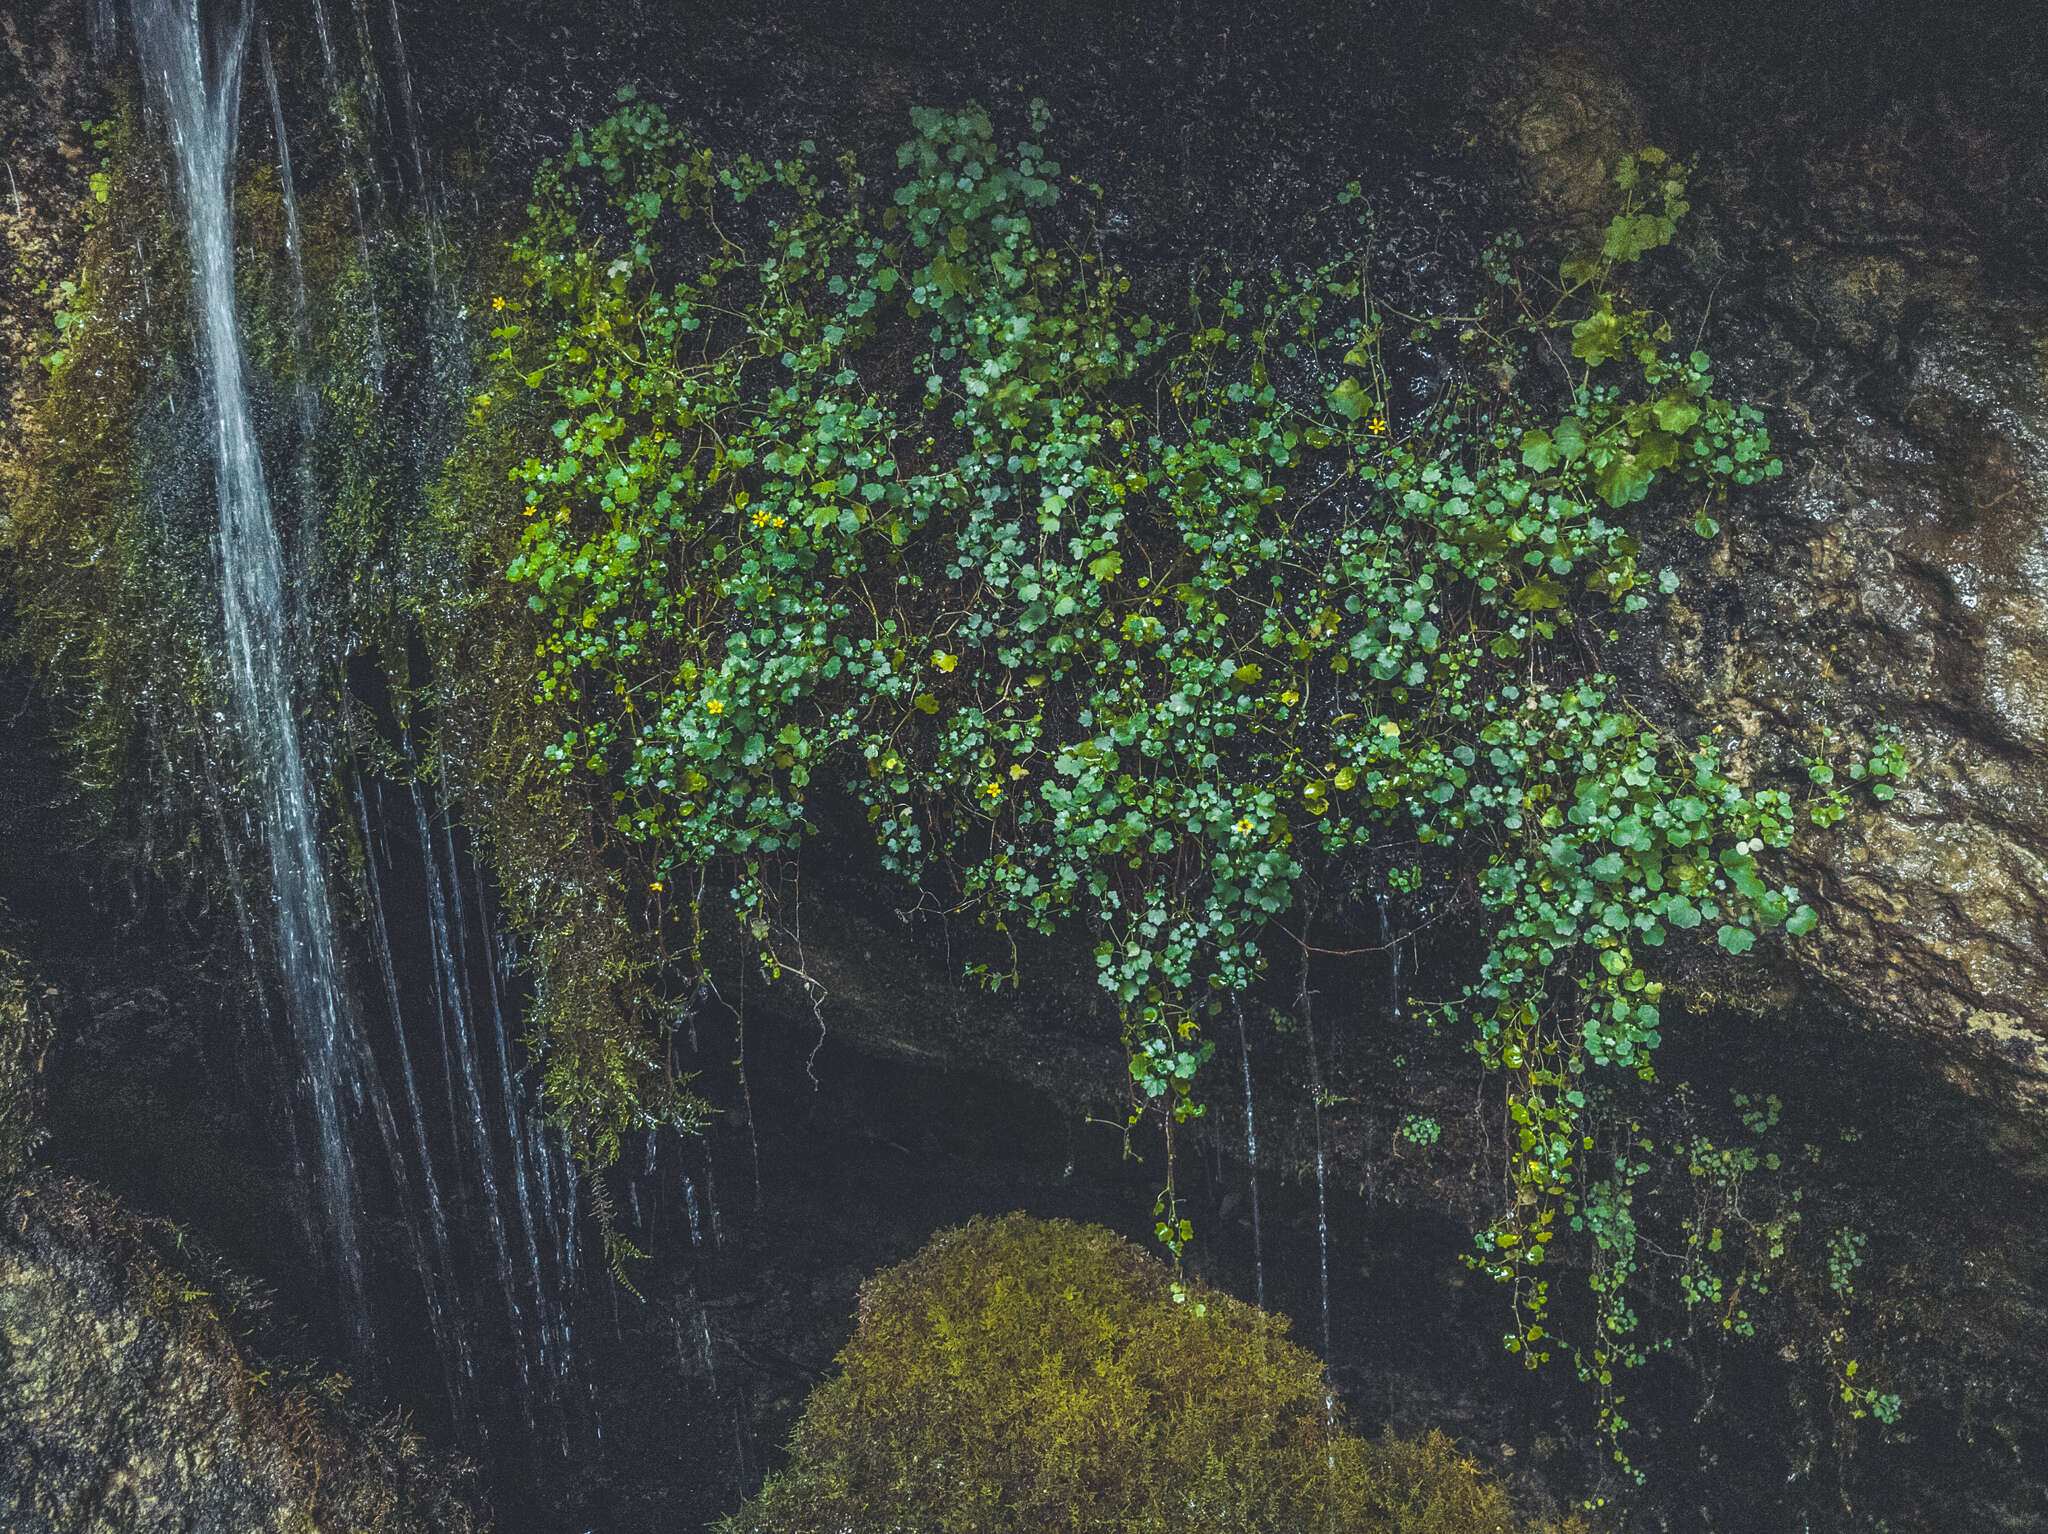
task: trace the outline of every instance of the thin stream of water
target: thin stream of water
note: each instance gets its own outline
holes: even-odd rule
[[[475,1383],[475,1363],[470,1321],[454,1278],[455,1269],[444,1198],[430,1143],[406,1030],[396,967],[392,954],[378,862],[390,863],[389,851],[375,834],[363,783],[358,777],[356,795],[363,837],[367,912],[372,947],[383,982],[421,1184],[424,1191],[426,1217],[437,1260],[436,1268],[422,1277],[456,1423],[465,1429],[474,1422],[480,1440],[486,1430],[470,1399]]]
[[[1258,1154],[1251,1065],[1242,1000],[1240,996],[1234,1002],[1242,1060],[1245,1110],[1245,1140],[1249,1167],[1250,1203],[1254,1242],[1255,1276],[1255,1300],[1262,1314],[1265,1308],[1264,1260]]]
[[[316,1133],[313,1165],[324,1232],[340,1288],[339,1306],[351,1356],[365,1367],[376,1357],[366,1296],[356,1212],[361,1198],[344,1112],[348,1101],[362,1100],[342,997],[342,979],[312,794],[298,732],[286,619],[291,597],[250,405],[236,306],[232,185],[242,71],[253,17],[246,0],[221,28],[204,27],[195,0],[133,0],[135,33],[146,79],[160,98],[179,182],[198,322],[200,361],[211,402],[223,614],[232,698],[271,862],[271,900],[288,1013],[299,1050],[300,1080]]]

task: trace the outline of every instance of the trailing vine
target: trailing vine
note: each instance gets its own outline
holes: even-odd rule
[[[1354,183],[1333,200],[1348,237],[1323,263],[1248,277],[1198,272],[1179,312],[1138,305],[1129,276],[1082,244],[1050,238],[1063,172],[1036,141],[1001,149],[983,112],[918,110],[893,183],[879,189],[851,158],[715,156],[630,92],[538,176],[497,319],[478,433],[533,420],[512,476],[524,535],[507,571],[538,622],[538,704],[568,721],[546,756],[600,797],[651,889],[724,890],[771,972],[781,963],[773,869],[800,848],[826,796],[859,807],[889,873],[913,885],[944,869],[994,933],[1082,934],[1125,1028],[1132,1116],[1193,1117],[1207,1021],[1265,976],[1284,921],[1311,893],[1387,888],[1474,918],[1480,946],[1464,990],[1434,1007],[1505,1080],[1513,1168],[1503,1214],[1479,1235],[1475,1262],[1515,1290],[1514,1349],[1547,1357],[1545,1249],[1572,1222],[1618,1241],[1612,1178],[1585,1182],[1589,1091],[1602,1072],[1651,1073],[1663,996],[1651,957],[1673,934],[1710,936],[1730,954],[1817,922],[1775,863],[1801,823],[1839,818],[1847,790],[1815,759],[1810,794],[1735,782],[1712,738],[1676,741],[1631,706],[1600,654],[1677,576],[1640,569],[1627,508],[1682,497],[1703,537],[1730,491],[1781,472],[1756,409],[1716,394],[1712,362],[1626,295],[1624,270],[1669,240],[1686,211],[1686,168],[1647,148],[1620,161],[1604,243],[1541,276],[1510,238],[1487,253],[1485,301],[1466,316],[1400,316],[1374,296],[1371,210]],[[1401,335],[1452,329],[1470,365],[1424,409],[1396,409],[1387,356]],[[1883,792],[1904,763],[1888,742],[1852,772]],[[1158,1233],[1177,1252],[1189,1229],[1167,1196]],[[992,989],[1015,968],[969,966]]]

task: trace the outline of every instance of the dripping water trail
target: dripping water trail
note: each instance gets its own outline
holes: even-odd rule
[[[1245,1115],[1245,1141],[1249,1166],[1250,1200],[1254,1242],[1255,1276],[1255,1300],[1263,1316],[1265,1305],[1262,1222],[1258,1164],[1258,1149],[1254,1110],[1253,1083],[1247,1033],[1241,995],[1234,1000],[1243,1072]]]
[[[459,1139],[466,1140],[470,1161],[478,1176],[501,1289],[510,1326],[510,1341],[520,1382],[520,1410],[530,1440],[537,1433],[532,1411],[532,1370],[527,1351],[527,1329],[503,1215],[503,1202],[478,1064],[474,1022],[454,922],[462,914],[450,899],[452,877],[444,876],[440,844],[408,742],[406,755],[413,768],[412,799],[428,898],[429,932],[434,954],[452,1118]],[[462,1089],[462,1111],[456,1111],[455,1095],[458,1078]]]
[[[429,1313],[448,1386],[452,1412],[459,1429],[474,1427],[480,1443],[488,1430],[470,1401],[476,1372],[470,1325],[457,1282],[441,1184],[428,1134],[405,1025],[396,968],[391,951],[379,860],[392,865],[388,845],[372,828],[384,824],[382,789],[378,790],[379,815],[373,822],[361,777],[356,782],[357,806],[364,839],[364,863],[371,944],[383,983],[425,1205],[425,1214],[437,1261],[434,1270],[422,1273]]]
[[[1308,924],[1305,918],[1297,1005],[1308,1049],[1314,1138],[1322,1340],[1326,1445],[1326,1510],[1330,1534],[1335,1531],[1336,1430],[1336,1399],[1332,1375],[1333,1361],[1325,1139],[1322,1112],[1327,1096],[1322,1077],[1312,1012],[1312,993],[1309,982]]]
[[[520,1088],[510,1063],[505,1015],[499,991],[499,971],[494,960],[489,908],[481,884],[481,874],[472,861],[473,892],[493,1041],[514,1183],[515,1201],[537,1322],[533,1337],[541,1379],[552,1384],[561,1372],[560,1313],[543,1274],[532,1206],[532,1180],[529,1176],[528,1158],[533,1137],[521,1106]],[[447,833],[447,854],[454,890],[458,937],[463,959],[468,960],[470,926],[464,907],[462,885],[451,831]],[[557,1395],[557,1430],[563,1455],[570,1453],[567,1419]],[[651,1171],[653,1150],[650,1130],[648,1154]]]
[[[356,1221],[358,1182],[344,1122],[345,1098],[362,1099],[355,1076],[325,873],[319,855],[315,812],[292,699],[285,567],[251,414],[236,310],[232,178],[242,68],[253,16],[246,0],[217,35],[208,36],[191,0],[133,0],[133,19],[145,77],[160,96],[181,191],[198,326],[201,370],[211,394],[224,625],[232,696],[270,856],[277,947],[302,1080],[315,1120],[319,1200],[350,1353],[367,1372],[375,1359]]]
[[[308,585],[318,565],[319,498],[312,456],[318,433],[317,398],[312,379],[314,360],[310,308],[303,261],[303,242],[288,135],[266,29],[261,28],[257,40],[279,160],[282,199],[286,220],[286,247],[293,279],[294,307],[293,344],[297,367],[294,394],[299,427],[293,469],[299,501],[299,569]]]
[[[1389,968],[1386,991],[1386,1014],[1389,1022],[1399,1022],[1403,1013],[1402,984],[1403,962],[1403,948],[1396,938],[1390,912],[1390,897],[1387,891],[1381,890],[1375,893],[1381,949],[1389,955]]]
[[[346,105],[333,40],[323,0],[311,0],[323,63],[323,73],[330,113],[334,123],[350,195],[350,204],[361,266],[361,300],[367,329],[364,361],[366,386],[374,398],[382,393],[386,369],[382,314],[378,304],[368,218],[365,213],[362,181],[357,168],[358,155],[368,156],[358,141],[356,125]]]
[[[338,80],[335,54],[323,0],[311,0],[317,35],[322,53],[326,81],[331,91],[336,87]]]
[[[439,254],[442,232],[441,221],[434,194],[427,181],[421,145],[420,121],[413,93],[412,78],[396,0],[386,0],[397,71],[399,100],[405,119],[417,194],[425,227],[425,247],[428,260],[430,285],[437,299],[442,295]]]

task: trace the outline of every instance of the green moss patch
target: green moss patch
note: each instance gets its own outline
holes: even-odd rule
[[[726,1534],[808,1534],[820,1530],[993,1534],[1041,1530],[1189,1531],[1342,1529],[1349,1534],[1488,1534],[1522,1528],[1502,1487],[1461,1456],[1443,1434],[1374,1443],[1349,1433],[1328,1392],[1319,1361],[1286,1338],[1287,1323],[1195,1282],[1181,1282],[1142,1249],[1100,1228],[1014,1215],[943,1232],[913,1260],[875,1276],[861,1291],[859,1330],[840,1358],[840,1373],[813,1393],[792,1440],[790,1467],[724,1527]]]

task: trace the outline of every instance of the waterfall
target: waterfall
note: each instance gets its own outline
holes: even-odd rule
[[[251,416],[235,302],[232,182],[241,75],[253,15],[246,0],[224,28],[203,27],[196,0],[133,0],[134,24],[145,76],[160,95],[182,196],[197,315],[200,364],[211,394],[223,607],[232,695],[271,862],[273,918],[289,1018],[299,1050],[300,1085],[311,1105],[316,1144],[309,1173],[317,1182],[320,1213],[341,1289],[341,1308],[351,1350],[360,1361],[374,1358],[357,1230],[358,1180],[344,1122],[345,1098],[359,1098],[326,881],[319,855],[316,818],[292,701],[284,560]]]

